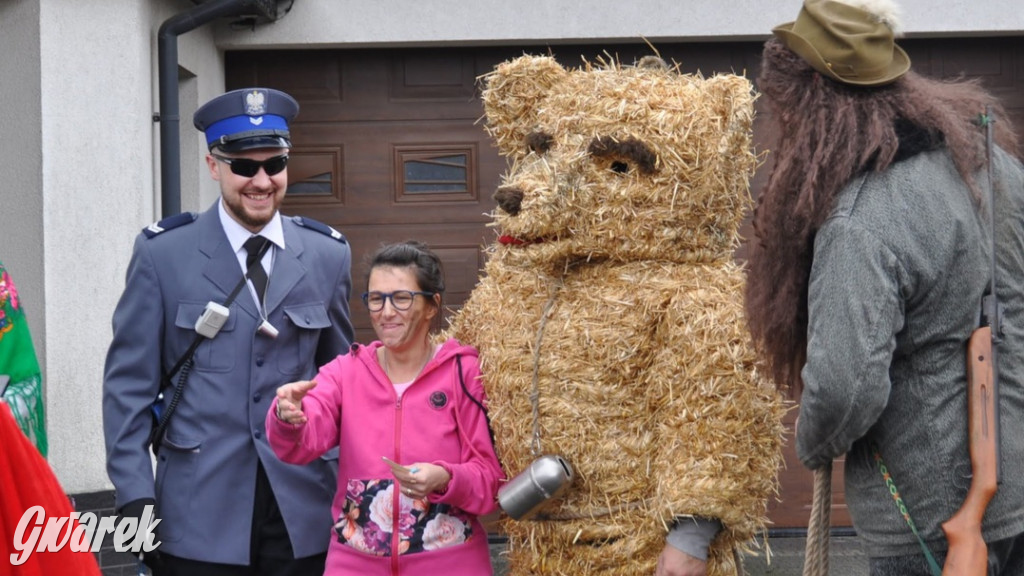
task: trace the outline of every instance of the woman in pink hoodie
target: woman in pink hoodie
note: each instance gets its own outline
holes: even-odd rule
[[[371,259],[367,291],[363,296],[378,340],[367,346],[356,345],[321,368],[314,380],[289,383],[281,387],[265,421],[271,447],[284,462],[305,464],[339,446],[338,487],[331,510],[336,522],[325,575],[492,575],[487,535],[477,517],[495,510],[497,488],[504,475],[494,451],[485,411],[486,397],[481,383],[476,350],[453,339],[437,345],[430,337],[431,321],[439,314],[444,284],[439,257],[418,241],[385,246]]]

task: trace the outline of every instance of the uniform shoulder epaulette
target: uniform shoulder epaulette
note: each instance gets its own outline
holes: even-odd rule
[[[300,226],[319,232],[332,238],[342,243],[347,243],[346,239],[342,233],[332,227],[311,218],[300,216],[292,216],[292,221]]]
[[[148,238],[152,238],[164,232],[193,222],[198,218],[198,214],[193,212],[185,212],[165,218],[148,226],[141,231]]]

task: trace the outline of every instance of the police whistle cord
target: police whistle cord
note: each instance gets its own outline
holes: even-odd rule
[[[158,422],[151,433],[149,440],[154,455],[158,454],[165,433],[171,417],[180,401],[184,387],[194,363],[194,354],[197,348],[206,337],[201,334],[197,333],[188,349],[162,379],[159,393],[155,402],[160,402],[163,390],[171,385],[172,374],[179,373],[179,380],[167,409],[162,411],[159,417]],[[245,273],[224,302],[223,307],[229,308],[246,284],[248,278],[253,267],[261,262],[262,258],[273,244],[268,241],[263,243],[259,251],[249,264]]]

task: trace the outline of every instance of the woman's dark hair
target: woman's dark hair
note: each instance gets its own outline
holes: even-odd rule
[[[894,163],[926,150],[944,146],[979,207],[984,201],[974,174],[985,166],[985,135],[975,121],[989,104],[998,120],[993,126],[995,143],[1012,156],[1020,157],[1019,141],[1001,104],[975,80],[939,80],[927,78],[911,70],[890,85],[874,88],[849,86],[827,79],[774,37],[765,43],[757,85],[774,115],[780,131],[779,141],[772,151],[774,165],[764,190],[760,193],[753,216],[753,236],[749,248],[745,301],[748,323],[757,351],[777,385],[798,397],[802,388],[801,371],[806,358],[808,289],[815,234],[834,208],[835,200],[851,179],[861,173],[885,171]]]
[[[443,269],[440,258],[424,243],[414,240],[409,240],[404,242],[384,245],[375,252],[370,258],[366,281],[368,286],[369,275],[374,269],[383,266],[414,269],[414,273],[420,290],[443,295],[445,289]],[[435,299],[428,299],[432,305],[437,306]]]

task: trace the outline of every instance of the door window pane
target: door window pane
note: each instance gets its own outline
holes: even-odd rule
[[[431,193],[462,193],[468,191],[467,172],[467,157],[464,153],[453,155],[431,156],[412,155],[404,159],[403,166],[404,183],[403,190],[404,194]]]

